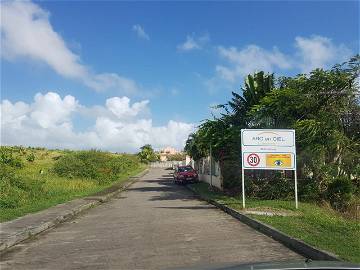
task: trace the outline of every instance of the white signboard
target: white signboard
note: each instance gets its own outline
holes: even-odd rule
[[[241,130],[242,154],[242,164],[244,169],[259,169],[282,170],[295,170],[296,168],[295,130],[246,129]]]
[[[287,170],[295,170],[295,205],[298,209],[296,163],[295,134],[295,130],[288,129],[284,130],[278,129],[242,129],[241,132],[242,167],[242,186],[243,208],[245,208],[245,192],[244,169]]]

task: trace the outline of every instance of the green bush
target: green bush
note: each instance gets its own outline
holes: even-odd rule
[[[35,200],[39,195],[45,193],[43,188],[44,182],[37,179],[31,179],[23,177],[17,175],[14,168],[6,164],[0,164],[0,208],[16,208],[21,206],[31,199]]]
[[[267,200],[280,199],[284,199],[286,200],[294,198],[294,180],[286,178],[279,173],[277,171],[274,175],[261,178],[257,178],[245,177],[246,194],[250,197],[262,199]]]
[[[318,200],[322,197],[320,192],[319,187],[316,181],[315,181],[311,178],[305,178],[307,179],[302,179],[299,181],[298,182],[298,186],[299,198],[304,201],[313,202],[320,201]]]
[[[139,166],[139,162],[137,158],[131,155],[117,155],[93,150],[91,151],[82,151],[69,153],[62,156],[55,162],[53,170],[57,175],[68,178],[79,177],[98,181],[100,183],[106,183],[114,181],[122,174],[126,173],[131,170],[136,168]]]
[[[220,161],[221,172],[224,180],[223,181],[224,189],[233,189],[237,187],[241,186],[241,168],[240,166],[241,162],[237,161],[233,161],[229,159],[228,159],[221,162]]]
[[[89,162],[86,164],[79,154],[68,154],[59,158],[54,165],[54,170],[56,174],[60,176],[69,178],[78,177],[89,178],[94,179],[98,177],[98,176],[95,169],[94,170],[94,165]]]
[[[30,162],[34,162],[35,158],[35,157],[34,153],[29,154],[26,158],[26,160]]]
[[[329,184],[327,191],[327,197],[329,200],[332,206],[337,210],[343,211],[346,210],[349,205],[350,201],[352,197],[353,188],[352,183],[350,179],[345,177],[337,177],[333,182]]]
[[[11,166],[11,167],[22,168],[24,165],[22,161],[19,157],[15,157],[11,148],[2,146],[1,148],[0,146],[0,164],[5,164]]]
[[[186,159],[186,154],[184,153],[177,153],[175,154],[171,154],[167,155],[167,160],[170,161],[181,161]]]

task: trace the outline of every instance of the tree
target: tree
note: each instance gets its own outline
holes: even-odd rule
[[[167,160],[170,161],[182,161],[186,159],[186,154],[182,152],[180,153],[171,154],[167,155]]]
[[[147,144],[143,146],[139,149],[142,150],[138,153],[139,159],[140,157],[141,162],[146,162],[144,163],[151,162],[159,160],[159,156],[155,153],[151,145],[149,144]]]
[[[317,69],[307,74],[303,74],[293,77],[281,77],[275,81],[273,74],[267,74],[260,72],[247,76],[242,90],[242,94],[233,92],[230,102],[216,106],[225,110],[220,117],[206,120],[199,126],[197,131],[189,136],[185,149],[195,160],[207,156],[211,145],[214,158],[225,164],[241,164],[240,143],[240,129],[245,128],[291,128],[296,130],[298,159],[298,167],[302,176],[310,179],[310,183],[315,183],[318,194],[324,195],[330,183],[341,177],[352,179],[355,185],[360,186],[360,100],[359,82],[360,58],[358,54],[347,62],[335,66],[329,70]],[[235,176],[231,173],[228,179],[224,176],[224,183]],[[225,168],[221,171],[229,172]]]
[[[231,120],[231,124],[239,126],[242,128],[247,128],[256,125],[252,119],[251,115],[249,113],[252,107],[259,104],[260,100],[273,89],[274,85],[274,74],[266,74],[262,71],[249,75],[245,79],[244,87],[242,89],[242,95],[232,91],[232,98],[225,106],[228,112],[230,111],[231,113],[227,115]]]

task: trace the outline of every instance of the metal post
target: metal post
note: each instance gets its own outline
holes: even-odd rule
[[[243,209],[245,209],[245,191],[244,176],[244,169],[242,166],[242,197]]]
[[[297,183],[297,171],[296,169],[294,170],[295,176],[295,206],[297,210],[298,208],[298,198]]]
[[[212,147],[210,143],[210,186],[212,187],[213,186],[212,183]]]

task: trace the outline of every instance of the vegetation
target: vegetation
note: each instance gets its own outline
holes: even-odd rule
[[[281,77],[276,79],[273,74],[266,74],[260,72],[247,76],[241,94],[232,91],[232,99],[227,103],[216,107],[223,110],[222,116],[204,121],[199,127],[197,131],[189,136],[185,148],[188,154],[196,160],[209,155],[209,145],[211,144],[214,159],[219,161],[224,180],[224,188],[230,190],[238,190],[241,182],[241,141],[240,130],[244,128],[290,128],[296,130],[297,163],[299,182],[302,192],[302,199],[308,201],[327,201],[331,203],[332,207],[340,211],[347,211],[359,203],[360,187],[360,98],[359,86],[360,56],[355,56],[347,62],[335,66],[329,70],[317,69],[307,74],[303,74],[293,77]],[[268,172],[256,171],[251,173],[252,194],[254,198],[276,199],[288,198],[290,189],[281,189],[267,188],[276,183],[286,182],[285,176],[274,172]]]
[[[294,206],[294,201],[276,200],[269,200],[247,199],[246,204],[247,208],[252,210],[281,211],[294,215],[288,216],[279,216],[281,215],[270,216],[250,215],[254,218],[270,225],[289,235],[300,239],[309,244],[324,250],[334,253],[344,260],[360,263],[360,223],[354,220],[347,219],[342,216],[329,207],[321,207],[311,203],[301,203],[298,211]],[[208,184],[202,182],[197,184],[192,184],[192,187],[203,197],[215,200],[218,202],[242,211],[242,201],[240,197],[229,196],[218,191],[210,190]]]
[[[139,159],[140,157],[141,162],[147,163],[149,162],[158,161],[159,159],[159,155],[155,153],[151,145],[150,144],[146,144],[139,149],[141,150],[138,154]]]
[[[53,170],[59,176],[66,177],[70,179],[78,177],[93,180],[100,184],[110,183],[116,180],[123,172],[131,171],[135,169],[139,166],[137,157],[132,155],[116,155],[109,153],[93,150],[89,151],[81,151],[69,153],[61,157],[55,162]]]
[[[170,161],[182,161],[186,159],[186,154],[184,153],[177,153],[175,154],[168,154],[167,156],[167,160]]]
[[[145,167],[139,163],[138,156],[123,154],[115,154],[97,151],[74,151],[48,150],[40,148],[8,147],[0,146],[0,221],[6,221],[23,215],[27,213],[38,211],[63,202],[97,192],[108,187],[116,181],[124,181],[131,175],[138,173]]]

